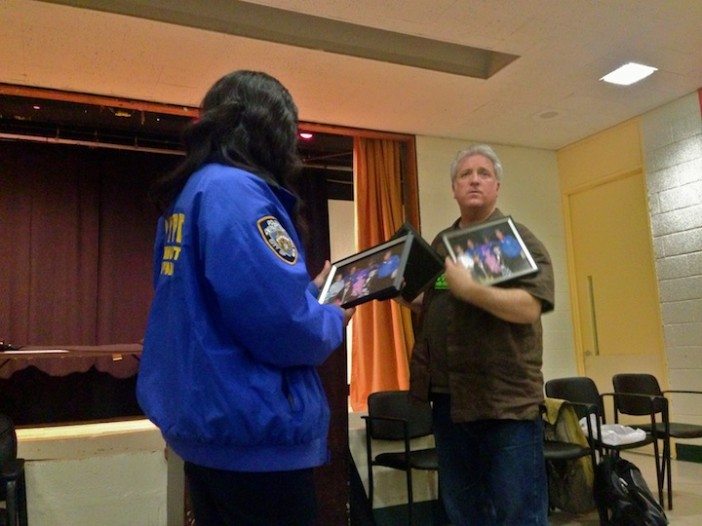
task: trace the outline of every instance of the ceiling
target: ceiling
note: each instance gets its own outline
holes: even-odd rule
[[[550,149],[559,148],[702,88],[702,1],[689,0],[258,0],[256,4],[429,40],[519,56],[486,79],[389,62],[393,52],[377,60],[233,35],[221,21],[235,19],[233,0],[132,0],[47,2],[24,0],[0,1],[0,82],[197,107],[205,91],[218,77],[234,69],[261,69],[277,77],[289,88],[299,107],[301,121]],[[616,67],[631,60],[660,68],[651,77],[630,87],[609,85],[597,80]],[[144,18],[75,7],[65,3],[138,14]],[[157,20],[173,20],[171,10],[178,9],[182,26]],[[249,34],[266,34],[261,27],[254,28]],[[221,16],[207,15],[216,7]]]

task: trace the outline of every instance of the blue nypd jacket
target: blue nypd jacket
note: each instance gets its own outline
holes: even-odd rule
[[[299,469],[320,465],[326,461],[329,408],[316,368],[342,343],[343,313],[337,306],[319,304],[305,265],[302,247],[290,217],[296,198],[283,189],[272,187],[256,175],[228,166],[209,163],[192,175],[166,218],[159,219],[154,258],[155,293],[149,315],[137,386],[138,401],[148,418],[159,427],[168,445],[185,460],[206,467],[239,471],[273,471]]]

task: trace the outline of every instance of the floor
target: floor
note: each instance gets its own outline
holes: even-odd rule
[[[670,526],[702,526],[702,463],[673,461],[672,465],[673,479],[673,498],[674,510],[665,510]],[[550,515],[550,526],[599,526],[599,519],[596,511],[581,515],[575,515],[556,510]],[[395,505],[374,510],[375,526],[406,526],[407,522],[406,507],[402,505]],[[622,457],[635,464],[641,471],[644,476],[649,487],[657,498],[655,469],[652,455],[628,452],[623,452]],[[429,501],[416,502],[414,525],[428,526],[437,524],[435,518],[436,510]],[[398,483],[398,487],[402,487],[402,483]],[[357,524],[367,524],[361,521]],[[403,499],[405,493],[401,491]]]
[[[674,510],[665,510],[671,526],[699,526],[702,522],[702,463],[684,462],[674,460],[672,465],[673,497]],[[596,511],[583,515],[572,515],[557,510],[550,516],[550,525],[555,526],[599,526],[599,519]],[[633,453],[623,453],[622,457],[632,462],[640,469],[652,491],[656,494],[656,478],[654,464],[651,456]]]

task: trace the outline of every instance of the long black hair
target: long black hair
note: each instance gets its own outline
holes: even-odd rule
[[[174,170],[156,182],[151,189],[151,198],[163,214],[167,211],[190,177],[199,167],[208,162],[218,162],[242,168],[264,178],[268,183],[289,189],[292,178],[299,171],[300,163],[297,147],[298,112],[290,93],[278,80],[263,72],[241,70],[232,72],[215,82],[203,99],[199,118],[188,125],[184,132],[186,157]]]

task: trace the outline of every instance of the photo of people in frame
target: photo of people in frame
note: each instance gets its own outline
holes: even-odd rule
[[[335,303],[344,307],[348,307],[369,301],[373,299],[383,299],[391,297],[400,291],[402,284],[402,272],[411,240],[409,236],[404,236],[334,263],[319,298],[320,303]]]
[[[474,227],[445,234],[442,239],[452,259],[471,271],[473,278],[481,283],[490,285],[535,272],[537,267],[517,231],[512,218],[508,217]]]

